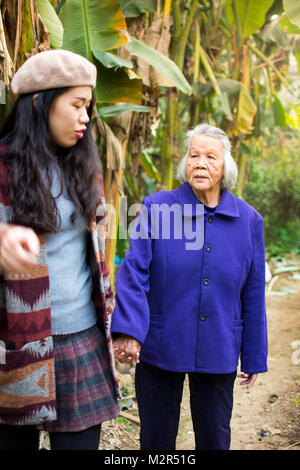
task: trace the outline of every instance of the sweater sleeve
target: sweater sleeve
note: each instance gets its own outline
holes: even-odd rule
[[[98,242],[100,253],[100,261],[103,280],[103,286],[105,297],[106,308],[109,315],[112,315],[115,307],[115,295],[112,289],[110,281],[110,275],[109,271],[105,262],[106,240],[106,227],[105,204],[104,187],[102,175],[99,173],[97,176],[99,186],[101,201],[96,217],[96,220],[98,228]]]
[[[133,337],[143,344],[149,328],[149,320],[150,316],[148,300],[148,296],[150,285],[150,268],[152,257],[152,246],[150,220],[150,204],[146,197],[143,203],[143,208],[136,220],[131,237],[130,249],[126,253],[124,261],[121,266],[118,273],[116,285],[116,307],[112,318],[111,333],[119,333],[126,334]]]
[[[252,262],[249,274],[242,293],[243,323],[243,330],[241,354],[241,370],[247,373],[258,373],[267,371],[267,354],[268,350],[267,337],[267,324],[265,300],[265,260],[264,237],[263,219],[260,215],[252,234],[253,252]]]

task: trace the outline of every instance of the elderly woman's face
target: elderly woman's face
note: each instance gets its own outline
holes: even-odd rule
[[[223,145],[221,140],[216,138],[204,135],[198,135],[200,136],[195,136],[191,139],[189,152],[187,160],[186,174],[188,182],[197,193],[205,192],[215,188],[220,190],[224,169]]]

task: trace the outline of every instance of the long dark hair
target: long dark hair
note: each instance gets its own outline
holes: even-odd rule
[[[73,222],[81,212],[89,226],[100,200],[97,175],[101,166],[96,146],[91,131],[91,119],[94,102],[94,97],[89,107],[88,112],[90,119],[83,137],[73,147],[63,148],[56,145],[51,140],[48,129],[48,118],[50,106],[57,97],[66,92],[70,88],[61,88],[38,92],[38,98],[33,106],[33,92],[19,97],[1,129],[0,134],[0,144],[9,142],[5,155],[5,162],[11,162],[10,180],[11,186],[11,202],[13,210],[13,223],[32,227],[39,231],[50,232],[57,231],[59,224],[59,216],[55,200],[51,193],[52,175],[52,167],[57,170],[61,184],[65,183],[69,195],[75,205],[75,209],[71,218]]]

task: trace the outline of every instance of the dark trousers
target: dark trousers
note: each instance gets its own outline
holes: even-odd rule
[[[180,406],[182,397],[185,374],[163,370],[141,361],[136,367],[136,393],[141,424],[140,440],[141,450],[175,450],[180,416]],[[230,446],[230,425],[233,403],[233,390],[236,372],[228,374],[217,374],[189,373],[190,402],[193,425],[195,436],[195,450],[228,450]]]
[[[51,450],[98,450],[101,430],[101,424],[98,425],[79,432],[49,432]],[[33,426],[16,426],[0,425],[0,450],[39,450],[39,431]]]

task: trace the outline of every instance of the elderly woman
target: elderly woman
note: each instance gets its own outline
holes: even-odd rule
[[[137,222],[142,235],[132,237],[130,249],[118,273],[117,286],[117,302],[112,322],[115,356],[124,363],[136,359],[136,391],[141,423],[141,449],[175,450],[183,388],[186,372],[189,378],[191,411],[197,450],[227,450],[230,446],[230,424],[233,402],[233,389],[240,357],[243,382],[248,387],[254,383],[258,373],[267,371],[267,333],[265,303],[265,271],[263,218],[244,201],[233,196],[229,191],[237,180],[237,167],[231,155],[229,139],[222,130],[203,123],[187,134],[187,153],[178,166],[178,177],[183,183],[178,189],[156,193],[144,199],[148,217],[140,216]],[[173,217],[180,224],[191,221],[194,234],[202,230],[202,244],[188,245],[185,230],[180,238],[171,223],[169,239],[161,236],[163,221],[156,217],[157,207],[181,208],[181,218]],[[153,219],[159,220],[158,233],[145,235],[145,225],[153,225]],[[197,219],[203,222],[197,225]]]

